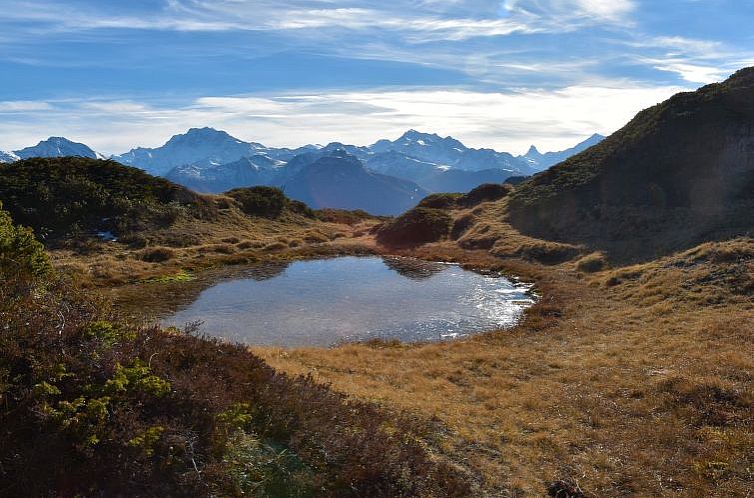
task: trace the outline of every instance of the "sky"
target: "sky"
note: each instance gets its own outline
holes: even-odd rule
[[[533,143],[543,150],[564,150],[594,133],[611,134],[640,111],[677,93],[721,80],[754,61],[754,0],[341,0],[0,0],[0,150],[15,150],[55,135],[86,143],[102,153],[120,153],[136,146],[159,146],[171,136],[192,127],[213,126],[242,139],[274,146],[295,146],[336,141],[364,146],[381,138],[396,138],[409,129],[454,136],[468,145],[522,154]]]

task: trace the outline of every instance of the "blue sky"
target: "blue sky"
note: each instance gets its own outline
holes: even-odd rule
[[[385,0],[99,0],[0,0],[0,149],[16,149],[55,134],[84,142],[105,153],[120,153],[135,145],[154,146],[189,127],[206,125],[224,129],[240,138],[277,146],[336,141],[365,144],[384,137],[395,137],[409,128],[455,136],[470,145],[522,153],[532,142],[542,149],[563,149],[596,132],[607,134],[617,129],[637,112],[678,92],[720,80],[754,60],[754,1],[744,0]]]

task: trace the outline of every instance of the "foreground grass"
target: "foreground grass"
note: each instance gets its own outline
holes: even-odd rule
[[[444,448],[446,454],[483,477],[487,495],[539,496],[578,485],[589,496],[749,496],[754,481],[754,240],[744,239],[711,244],[634,267],[610,268],[582,260],[585,249],[521,236],[504,221],[505,200],[478,208],[473,225],[457,242],[437,243],[402,253],[432,259],[454,260],[474,266],[500,268],[535,281],[542,298],[516,329],[448,343],[421,345],[349,345],[330,350],[254,348],[255,352],[281,371],[309,375],[357,398],[398,407],[425,417],[434,417],[451,429]],[[464,249],[483,237],[486,251]],[[565,262],[548,266],[537,261],[543,258],[550,262],[565,258]]]

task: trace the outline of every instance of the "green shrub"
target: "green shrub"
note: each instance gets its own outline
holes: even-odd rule
[[[41,243],[36,240],[31,229],[14,225],[9,214],[2,210],[3,205],[0,201],[0,281],[27,275],[36,278],[44,277],[50,274],[52,269],[49,259]]]
[[[377,233],[377,239],[380,243],[393,246],[411,246],[438,241],[447,236],[450,230],[451,218],[448,213],[442,210],[421,207],[417,207],[405,213],[394,220],[384,224]]]
[[[138,169],[124,166],[113,161],[96,160],[78,157],[58,158],[31,158],[0,167],[0,200],[4,200],[15,222],[32,227],[41,240],[52,241],[67,237],[89,236],[98,231],[110,231],[121,237],[150,227],[170,225],[183,213],[199,216],[210,216],[213,208],[197,194],[163,179],[154,177]]]
[[[225,193],[227,195],[237,200],[241,205],[243,212],[248,215],[269,218],[277,218],[283,213],[288,201],[283,192],[277,188],[265,186],[256,186],[247,188],[236,188]]]

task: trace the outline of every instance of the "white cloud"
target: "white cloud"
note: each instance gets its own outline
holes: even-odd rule
[[[72,102],[56,103],[53,111],[21,120],[0,122],[0,134],[6,142],[0,148],[15,149],[34,143],[49,135],[62,135],[82,141],[100,151],[121,152],[136,146],[159,146],[171,136],[193,126],[210,126],[226,130],[239,138],[261,142],[273,146],[293,146],[334,141],[367,145],[380,138],[395,137],[412,128],[454,136],[474,147],[489,147],[512,152],[523,152],[532,143],[545,150],[556,150],[568,147],[595,132],[611,133],[624,124],[642,109],[664,100],[683,88],[671,87],[652,87],[620,82],[611,85],[573,86],[554,91],[534,90],[491,93],[452,89],[412,90],[378,89],[368,91],[333,92],[272,97],[256,95],[248,96],[204,97],[186,106],[171,108],[121,101]]]
[[[17,113],[24,112],[43,111],[51,109],[51,107],[49,103],[41,101],[0,101],[0,113]]]
[[[577,18],[588,18],[611,23],[625,22],[628,15],[636,9],[635,0],[507,0],[504,4],[505,9],[510,13],[548,19],[556,18],[562,21]]]
[[[723,68],[689,63],[682,60],[674,60],[659,60],[654,67],[659,70],[668,72],[672,72],[677,74],[686,81],[693,83],[699,83],[706,84],[721,81],[730,72]]]

